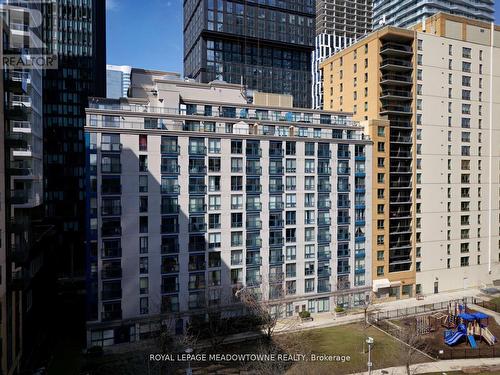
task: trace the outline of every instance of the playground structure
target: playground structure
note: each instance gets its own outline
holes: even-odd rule
[[[432,314],[434,315],[430,315],[418,316],[416,318],[416,331],[417,335],[425,335],[436,331],[439,325],[438,323],[440,320],[436,318],[436,314]]]
[[[459,343],[465,339],[469,342],[469,344],[473,349],[478,347],[476,338],[487,343],[489,345],[494,345],[498,340],[487,327],[489,318],[489,316],[481,312],[468,313],[466,305],[455,304],[454,306],[448,305],[448,314],[443,314],[437,318],[441,319],[441,325],[446,328],[444,332],[444,340],[447,345],[453,346]],[[451,330],[456,327],[456,331]]]

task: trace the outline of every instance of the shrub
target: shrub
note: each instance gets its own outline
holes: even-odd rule
[[[338,307],[335,307],[335,312],[340,313],[345,311],[346,310],[342,307],[340,306],[336,306]]]
[[[299,317],[303,319],[308,318],[311,316],[310,312],[308,311],[303,311],[299,312]]]

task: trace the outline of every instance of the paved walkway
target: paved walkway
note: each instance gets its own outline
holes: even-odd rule
[[[494,318],[497,324],[500,325],[500,313],[496,312],[490,310],[474,304],[472,305],[468,306],[474,310],[482,312]]]
[[[492,374],[498,374],[500,370],[500,358],[483,358],[481,359],[468,359],[446,360],[435,362],[424,363],[410,366],[410,370],[411,374],[422,374],[436,372],[444,373],[450,371],[472,370],[472,369],[481,370],[485,372],[491,371]],[[406,369],[403,365],[399,367],[393,367],[385,369],[373,370],[371,375],[406,375]],[[368,372],[355,374],[357,375],[368,374]],[[469,373],[474,373],[473,370]]]
[[[341,317],[336,317],[334,313],[330,312],[312,314],[313,320],[306,322],[301,322],[297,319],[292,319],[288,318],[279,321],[274,332],[281,333],[328,327],[347,324],[364,320],[364,313],[361,308],[358,312],[353,312]],[[482,294],[479,289],[468,289],[454,292],[440,293],[427,296],[420,300],[413,298],[386,302],[374,304],[369,308],[369,312],[376,311],[389,311],[398,309],[402,309],[429,304],[459,299],[466,297],[478,297]],[[477,311],[482,311],[478,306]],[[489,310],[483,312],[488,313]]]

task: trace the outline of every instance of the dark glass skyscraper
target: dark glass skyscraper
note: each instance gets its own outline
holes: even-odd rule
[[[290,94],[294,96],[294,106],[311,107],[311,53],[314,48],[315,26],[315,2],[311,0],[270,0],[248,1],[236,0],[232,1],[222,0],[185,0],[184,5],[184,74],[201,82],[209,82],[213,80],[223,80],[230,83],[243,83],[250,89],[266,92]]]
[[[85,216],[84,193],[84,175],[85,159],[83,130],[85,119],[85,111],[90,96],[104,97],[106,93],[105,0],[53,0],[58,6],[45,8],[44,17],[44,42],[53,53],[58,55],[59,68],[55,70],[46,70],[44,78],[44,184],[46,215],[48,221],[56,225],[59,249],[58,258],[60,272],[68,276],[83,276],[85,262],[84,243],[84,220]]]

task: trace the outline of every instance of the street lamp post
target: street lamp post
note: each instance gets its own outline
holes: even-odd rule
[[[186,371],[186,375],[192,375],[191,362],[189,357],[188,362],[188,367]],[[186,354],[190,355],[193,351],[193,349],[191,348],[187,348],[185,351]]]
[[[371,375],[372,366],[371,357],[371,349],[374,342],[374,340],[371,336],[366,339],[366,343],[368,344],[368,360],[367,364],[368,370],[368,375]]]

